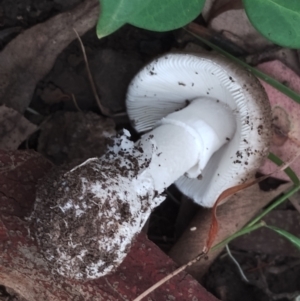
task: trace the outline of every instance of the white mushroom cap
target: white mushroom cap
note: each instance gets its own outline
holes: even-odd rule
[[[267,156],[271,132],[271,111],[267,96],[259,81],[246,70],[228,59],[214,54],[174,54],[165,55],[155,60],[143,68],[132,81],[128,90],[126,103],[128,113],[133,125],[138,132],[148,131],[155,127],[162,118],[171,113],[184,107],[190,102],[201,97],[222,102],[230,107],[236,119],[236,130],[231,140],[217,151],[212,156],[202,172],[202,180],[191,179],[183,175],[175,182],[179,189],[197,203],[207,207],[212,207],[218,197],[224,190],[242,183],[252,177],[262,161]],[[218,119],[218,113],[214,118]]]

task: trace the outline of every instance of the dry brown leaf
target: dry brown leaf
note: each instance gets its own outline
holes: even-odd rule
[[[242,2],[241,0],[206,0],[204,8],[202,12],[204,18],[207,22],[213,18],[217,17],[220,14],[229,10],[237,9],[241,9],[243,7]]]
[[[24,117],[21,114],[14,110],[5,106],[0,106],[0,149],[5,150],[16,150],[22,142],[28,138],[37,128],[34,124],[31,123]]]
[[[273,127],[272,139],[270,151],[272,152],[286,162],[293,158],[299,152],[300,146],[300,108],[299,104],[293,101],[293,100],[265,82],[261,81],[268,95],[272,109],[272,113],[273,117],[272,121]],[[258,69],[279,81],[279,82],[284,83],[295,92],[300,93],[300,79],[298,75],[279,61],[271,61],[259,65]],[[270,161],[266,161],[264,165],[260,169],[261,173],[266,174],[274,170],[274,164]],[[298,159],[290,166],[296,173],[300,175],[300,160]],[[284,180],[288,180],[287,174],[281,173],[276,174],[276,177]]]
[[[24,112],[31,100],[36,85],[51,69],[58,55],[70,42],[76,38],[73,28],[81,35],[91,28],[95,26],[99,13],[98,5],[98,0],[85,0],[84,2],[72,10],[58,15],[45,22],[32,27],[19,35],[7,45],[0,54],[0,104],[5,104],[21,113]]]
[[[273,44],[262,36],[252,25],[249,20],[246,14],[239,1],[232,0],[226,1],[221,1],[216,1],[216,3],[212,8],[209,15],[208,24],[208,28],[214,30],[216,33],[221,34],[232,42],[239,46],[241,48],[247,53],[254,53],[263,50],[267,47]],[[220,5],[216,5],[219,3],[220,2]]]
[[[206,243],[206,244],[203,251],[207,254],[209,252],[217,236],[219,227],[218,222],[217,213],[217,209],[219,205],[229,197],[240,191],[242,191],[247,188],[261,181],[267,177],[263,175],[263,177],[232,187],[226,190],[219,196],[212,209],[212,219],[208,236]]]

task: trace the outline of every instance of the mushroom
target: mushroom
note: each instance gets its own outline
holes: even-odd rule
[[[131,82],[127,95],[128,114],[136,130],[140,132],[147,132],[135,143],[131,141],[129,132],[125,130],[113,142],[104,156],[90,159],[70,170],[53,171],[39,186],[33,215],[35,226],[35,233],[39,246],[55,271],[64,276],[77,279],[94,279],[105,275],[112,271],[121,263],[128,252],[133,239],[141,230],[152,210],[166,198],[162,194],[169,185],[175,182],[182,192],[194,199],[196,203],[208,207],[212,206],[221,192],[228,188],[244,182],[252,176],[267,154],[270,135],[270,109],[266,94],[257,79],[242,68],[222,57],[215,55],[177,54],[168,54],[155,60],[143,68]]]
[[[133,125],[138,132],[148,131],[160,124],[171,123],[175,125],[176,121],[171,119],[179,119],[185,126],[189,126],[196,130],[200,136],[198,140],[202,148],[197,165],[181,174],[175,174],[174,179],[178,188],[197,203],[206,207],[212,207],[217,198],[224,190],[242,183],[253,176],[268,152],[271,132],[270,105],[266,94],[258,80],[243,68],[230,61],[224,57],[213,54],[169,54],[155,60],[146,66],[132,81],[127,94],[127,111]],[[176,155],[173,149],[166,160],[173,162]],[[189,147],[176,136],[175,140],[181,145],[180,149]],[[175,128],[168,133],[168,137],[173,135],[177,131]],[[186,117],[176,117],[184,113]],[[158,171],[152,175],[157,178]],[[197,126],[192,118],[197,119]],[[179,160],[183,158],[183,153],[181,153]],[[192,147],[188,151],[190,157]],[[182,109],[181,112],[171,113]]]

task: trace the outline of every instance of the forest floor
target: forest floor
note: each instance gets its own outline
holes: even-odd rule
[[[124,127],[131,132],[134,139],[139,137],[131,125],[126,115],[125,100],[126,89],[131,79],[141,67],[152,59],[169,51],[181,51],[199,43],[192,37],[182,30],[163,33],[151,32],[126,25],[115,33],[101,40],[97,39],[94,27],[83,35],[82,39],[101,101],[113,114],[108,120],[100,116],[100,121],[95,117],[101,114],[90,85],[80,45],[77,38],[59,54],[50,72],[37,84],[30,104],[24,115],[36,128],[19,147],[19,149],[34,149],[58,166],[65,163],[74,164],[87,158],[104,153],[106,140],[99,132],[90,134],[90,129],[96,128],[113,134]],[[281,301],[294,300],[300,293],[300,253],[286,244],[280,247],[276,238],[263,231],[259,231],[230,244],[231,252],[247,276],[248,284],[242,277],[235,263],[225,250],[212,265],[203,279],[203,285],[217,297],[224,301],[259,301],[276,300]],[[24,0],[20,1],[2,0],[0,4],[0,51],[23,31],[60,13],[72,9],[83,0]],[[186,220],[179,220],[181,207],[185,197],[172,185],[168,190],[166,201],[153,212],[146,230],[148,237],[166,253],[173,247],[182,232],[183,225],[187,226],[193,215],[190,210]],[[258,51],[247,52],[239,42],[237,46],[239,57],[250,60],[250,63],[259,63],[281,58],[286,59],[280,48],[270,45],[262,45]],[[285,224],[287,216],[299,225],[299,213],[291,203],[286,203],[272,213],[270,218],[276,224]],[[0,300],[7,301],[18,300],[4,286],[0,286]],[[272,189],[272,180],[265,184],[265,189]],[[205,26],[203,19],[199,18],[196,22]],[[81,115],[80,111],[88,112],[92,115]],[[118,117],[117,113],[125,113]],[[299,227],[295,231],[300,234]],[[88,142],[90,147],[86,148]]]

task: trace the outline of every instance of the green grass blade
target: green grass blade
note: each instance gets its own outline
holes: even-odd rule
[[[284,171],[288,176],[292,182],[296,185],[299,185],[300,183],[300,181],[296,173],[289,167],[287,167]],[[279,166],[285,163],[278,157],[274,154],[270,152],[268,156],[268,159],[275,163],[275,164]]]
[[[286,231],[281,229],[274,226],[272,226],[266,225],[267,228],[271,229],[280,235],[284,237],[288,240],[295,246],[300,250],[300,238],[299,238],[292,234]]]
[[[296,185],[298,186],[294,186],[284,194],[280,197],[273,203],[267,207],[264,211],[251,221],[246,227],[246,228],[251,227],[261,220],[262,218],[275,208],[286,200],[300,189],[300,185]]]
[[[223,247],[227,244],[229,243],[234,239],[238,237],[249,233],[255,230],[264,226],[265,226],[265,222],[261,221],[260,222],[246,228],[245,227],[235,233],[224,240],[217,244],[211,248],[211,251],[213,251],[221,247]]]
[[[213,49],[246,68],[247,70],[256,76],[275,88],[295,101],[295,102],[300,103],[300,94],[297,93],[286,86],[282,84],[273,78],[253,67],[252,67],[246,63],[230,54],[214,44],[199,36],[193,33],[188,30],[185,30],[188,32],[199,40]]]

